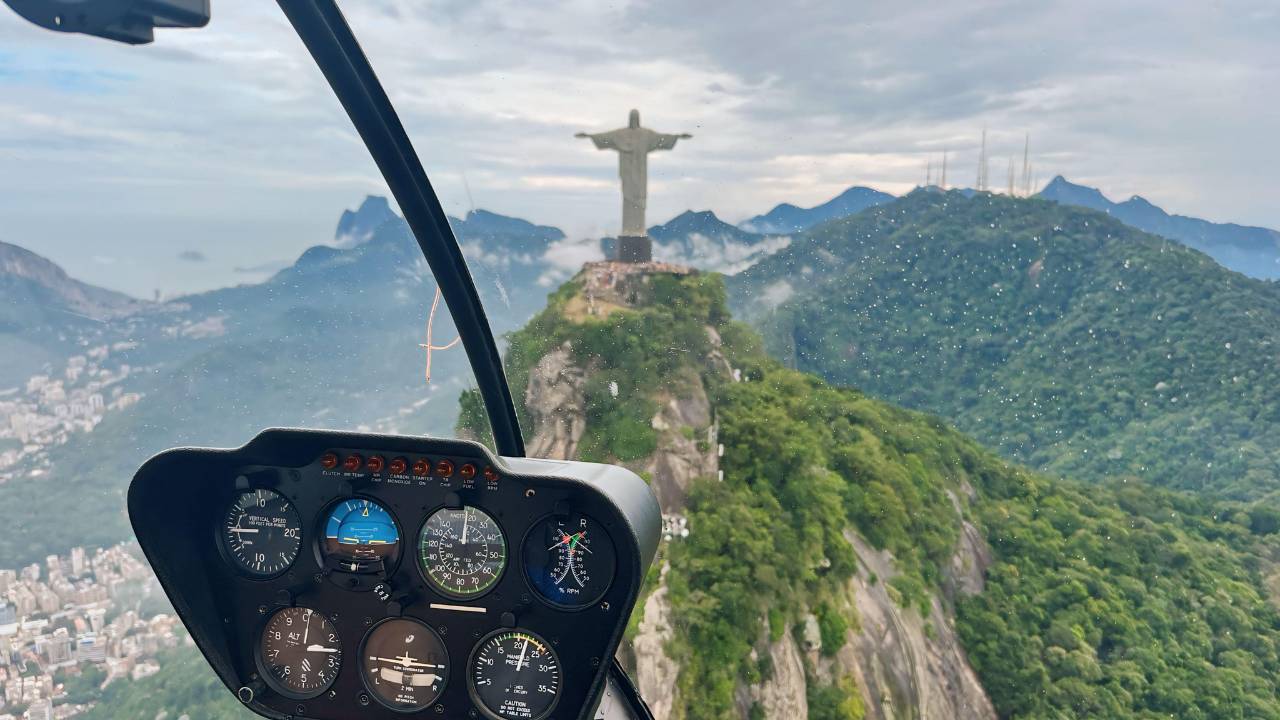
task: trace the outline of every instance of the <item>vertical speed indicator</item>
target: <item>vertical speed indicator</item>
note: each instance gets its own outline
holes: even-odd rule
[[[238,571],[250,577],[262,579],[276,576],[288,569],[297,557],[301,546],[301,519],[296,509],[288,499],[271,490],[259,489],[238,494],[226,512],[220,534],[226,554]]]

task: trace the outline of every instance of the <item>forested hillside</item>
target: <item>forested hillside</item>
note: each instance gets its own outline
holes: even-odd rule
[[[1047,478],[1010,465],[932,416],[906,411],[787,368],[765,356],[759,336],[729,318],[719,277],[657,274],[628,290],[629,306],[599,293],[585,274],[562,288],[527,328],[512,335],[507,363],[532,446],[551,436],[576,457],[625,463],[648,475],[663,497],[664,512],[686,516],[690,534],[666,543],[645,604],[634,620],[641,634],[656,633],[666,644],[634,643],[630,650],[639,669],[672,661],[675,691],[659,701],[658,718],[780,717],[801,712],[812,718],[930,717],[922,697],[864,671],[867,649],[860,638],[893,631],[860,610],[883,584],[904,622],[918,621],[932,641],[955,630],[999,717],[1279,718],[1280,618],[1265,598],[1257,553],[1275,540],[1276,522],[1264,509],[1159,490],[1134,482],[1097,487]],[[719,470],[693,476],[681,497],[654,454],[686,454],[681,436],[689,441],[694,460],[709,436],[724,444]],[[692,406],[672,403],[705,394],[708,427],[672,424],[676,412],[693,419]],[[875,662],[907,664],[917,682],[942,680],[923,659],[885,655]],[[464,396],[463,429],[484,434],[474,396]],[[784,682],[798,679],[778,662],[798,656],[800,697],[788,699]],[[989,567],[962,567],[966,544],[990,553]],[[980,700],[955,692],[966,717],[985,717]],[[895,573],[892,578],[876,575],[877,551],[888,551]],[[548,386],[556,388],[554,405],[541,400]]]
[[[729,282],[735,308],[765,329],[771,352],[795,367],[909,407],[937,412],[1008,457],[1052,473],[1085,479],[1136,478],[1167,487],[1208,490],[1239,498],[1259,498],[1280,489],[1280,384],[1280,284],[1246,278],[1175,242],[1137,231],[1101,213],[1035,199],[922,191],[817,228]]]

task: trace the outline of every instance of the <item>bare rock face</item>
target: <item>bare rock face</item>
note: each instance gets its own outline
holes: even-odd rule
[[[660,408],[651,421],[651,426],[659,433],[658,450],[646,460],[643,469],[651,477],[651,483],[663,512],[667,514],[678,513],[684,509],[690,487],[695,479],[701,477],[715,477],[718,471],[717,432],[712,420],[710,402],[700,381],[690,382],[677,394],[662,393]]]
[[[958,516],[961,517],[961,527],[955,551],[944,573],[943,583],[948,601],[954,601],[957,597],[977,595],[985,589],[985,578],[987,570],[992,566],[994,559],[991,551],[980,531],[963,517],[962,507],[959,499],[953,491],[946,491]],[[969,500],[974,500],[975,494],[971,486],[966,482],[961,485],[961,490]]]
[[[786,633],[777,642],[767,642],[772,668],[772,675],[762,683],[738,689],[737,702],[741,716],[746,717],[752,705],[758,704],[768,720],[801,720],[808,717],[807,684],[803,655],[791,633]],[[766,638],[768,630],[766,626],[764,632]]]
[[[532,457],[555,459],[575,459],[578,445],[586,426],[584,390],[586,380],[584,370],[576,365],[567,344],[545,355],[530,372],[529,383],[525,393],[525,404],[533,419],[534,436],[529,440],[527,453]]]
[[[949,599],[980,594],[985,588],[985,578],[986,572],[994,562],[991,551],[978,529],[966,520],[962,520],[960,535],[957,541],[957,547],[945,574],[944,585]]]
[[[646,701],[656,720],[668,720],[672,718],[679,668],[678,664],[667,655],[666,647],[673,637],[674,631],[671,622],[671,609],[668,601],[666,580],[668,565],[663,565],[660,575],[659,585],[647,598],[643,607],[637,610],[643,613],[638,632],[632,644],[635,661],[635,679],[642,698]]]
[[[944,718],[960,720],[995,720],[997,716],[991,703],[970,665],[955,633],[953,612],[937,596],[933,596],[928,620],[915,609],[899,607],[889,595],[887,584],[897,573],[892,556],[886,551],[878,551],[854,533],[846,533],[865,571],[850,581],[860,626],[837,656],[838,663],[855,678],[861,691],[869,720],[895,720]],[[871,582],[871,572],[877,581]]]

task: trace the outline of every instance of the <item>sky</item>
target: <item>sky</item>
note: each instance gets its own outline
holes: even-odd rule
[[[1270,0],[1127,0],[840,2],[514,0],[360,0],[343,8],[401,114],[447,211],[461,215],[473,206],[560,227],[575,239],[616,233],[620,212],[616,157],[572,135],[621,127],[633,106],[656,131],[694,134],[670,152],[651,156],[649,223],[662,222],[686,209],[709,210],[736,223],[784,201],[811,207],[856,184],[901,194],[924,181],[926,165],[948,151],[950,185],[973,185],[981,131],[987,127],[993,184],[1003,187],[1009,157],[1020,159],[1027,135],[1038,186],[1058,173],[1121,200],[1138,193],[1171,212],[1280,229],[1274,182],[1280,158],[1280,4]],[[339,213],[386,188],[326,84],[274,3],[213,1],[213,21],[206,29],[159,31],[154,45],[133,47],[39,30],[0,6],[0,238],[50,257],[80,279],[148,298],[258,280],[311,245],[331,241]]]

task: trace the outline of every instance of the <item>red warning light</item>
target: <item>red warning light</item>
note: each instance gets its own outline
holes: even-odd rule
[[[429,460],[421,459],[414,461],[412,471],[415,476],[425,476],[429,474],[431,469],[431,464]]]
[[[405,458],[401,457],[397,457],[392,460],[389,465],[389,469],[392,474],[400,475],[405,473],[407,468],[407,462]]]
[[[454,464],[449,460],[443,459],[438,461],[435,468],[435,475],[446,478],[451,477],[454,471]]]
[[[499,481],[499,474],[492,466],[486,466],[483,472],[484,477],[488,482],[493,483]]]
[[[477,473],[476,465],[469,463],[462,465],[459,469],[459,475],[463,478],[469,480],[475,477]]]
[[[333,453],[325,453],[320,459],[320,463],[323,468],[327,470],[330,470],[336,467],[338,463],[338,456]]]
[[[366,465],[368,470],[375,473],[381,472],[385,465],[385,461],[383,457],[376,455],[369,458]]]
[[[354,454],[347,456],[343,462],[343,469],[348,472],[355,472],[359,470],[363,463],[361,456],[357,454]]]

